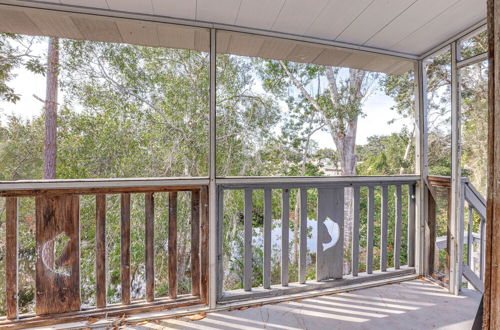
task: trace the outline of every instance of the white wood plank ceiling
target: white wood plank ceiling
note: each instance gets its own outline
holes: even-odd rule
[[[284,33],[294,37],[306,37],[324,41],[415,56],[419,56],[471,26],[484,20],[486,16],[486,0],[18,0],[4,1],[0,0],[0,4],[17,4],[33,7],[55,4],[57,8],[72,11],[101,10],[181,19],[186,23],[211,23],[224,26],[225,32],[220,33],[218,51],[243,55],[277,58],[328,65],[341,65],[399,74],[410,68],[412,63],[391,57],[383,58],[376,54],[289,41],[253,35],[245,35],[230,31],[242,28],[254,29],[254,34],[260,31]],[[57,15],[46,11],[34,10],[24,8],[22,12],[14,7],[0,7],[0,32],[11,32],[61,36],[71,38],[135,43],[147,45],[197,49],[207,51],[209,37],[205,30],[154,23],[92,17],[66,13]]]
[[[42,0],[29,1],[88,7],[161,16],[259,29],[361,45],[415,55],[420,55],[461,31],[486,18],[486,0]]]

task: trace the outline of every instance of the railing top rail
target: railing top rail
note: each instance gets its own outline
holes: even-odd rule
[[[56,193],[72,193],[83,194],[106,193],[135,192],[146,192],[176,190],[188,190],[197,188],[208,185],[209,181],[206,177],[195,178],[188,177],[182,178],[130,178],[108,179],[84,179],[40,180],[0,181],[0,196],[27,196],[53,192]]]
[[[289,188],[310,187],[328,185],[355,186],[393,185],[396,184],[409,184],[418,182],[421,176],[415,175],[399,175],[397,176],[348,176],[302,177],[226,177],[217,179],[217,184],[224,188],[233,189],[243,188],[247,187],[252,188],[262,187],[279,188]]]

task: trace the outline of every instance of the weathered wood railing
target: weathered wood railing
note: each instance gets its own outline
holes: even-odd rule
[[[462,178],[461,183],[462,184],[461,195],[463,208],[459,214],[459,223],[457,227],[461,229],[461,233],[458,237],[463,244],[467,251],[461,259],[461,269],[463,277],[469,281],[473,287],[480,291],[483,291],[485,246],[484,242],[485,236],[486,202],[484,198],[466,178]],[[426,273],[430,275],[434,274],[436,260],[435,255],[437,251],[445,249],[447,254],[446,265],[446,277],[449,277],[450,265],[449,255],[451,238],[450,228],[452,219],[450,218],[451,196],[451,178],[444,176],[428,176],[428,182],[429,186],[427,219],[428,233],[426,240],[427,255],[428,259],[426,263],[427,270]],[[436,235],[436,223],[437,201],[438,193],[437,189],[443,189],[448,202],[447,217],[447,223],[448,231],[447,235],[438,237]],[[473,260],[472,256],[475,245],[479,245],[478,250],[479,266],[473,265]],[[474,232],[473,224],[475,214],[477,214],[480,220],[479,227],[479,233]],[[467,211],[468,216],[467,227],[465,227],[465,221],[464,216]]]
[[[379,176],[381,177],[261,178],[231,178],[218,180],[218,271],[218,301],[222,303],[232,301],[263,296],[289,294],[309,290],[326,288],[359,283],[415,274],[415,187],[419,180],[419,176]],[[239,191],[244,193],[243,220],[243,281],[242,289],[228,291],[223,289],[224,273],[223,261],[224,203],[224,191]],[[252,286],[253,258],[252,251],[253,191],[263,190],[263,247],[262,286],[256,287]],[[281,190],[281,285],[271,285],[271,268],[272,194],[273,190]],[[291,189],[297,189],[300,208],[298,272],[298,283],[289,283],[289,263],[290,193]],[[317,191],[317,233],[316,278],[312,281],[306,280],[308,192],[313,190]],[[351,188],[353,198],[352,211],[353,218],[352,227],[351,274],[344,274],[344,237],[345,195]],[[360,190],[364,187],[367,191],[366,272],[359,273],[360,223]],[[388,251],[389,187],[394,186],[394,224],[393,267],[389,268],[387,255]],[[407,198],[408,212],[407,265],[401,266],[402,216],[402,198]],[[374,268],[375,207],[380,207],[380,265]],[[380,205],[375,205],[375,189],[380,189],[381,200]],[[402,190],[403,186],[408,186],[408,197],[403,196]]]
[[[157,310],[196,304],[206,304],[208,295],[208,179],[181,179],[122,179],[100,180],[64,180],[0,183],[0,196],[6,197],[6,297],[7,313],[6,318],[0,321],[0,326],[10,324],[36,325],[53,322],[55,313],[58,322],[82,318]],[[19,200],[27,197],[35,197],[36,239],[36,315],[18,315],[18,210]],[[96,206],[95,219],[95,257],[96,308],[82,308],[80,297],[80,199],[81,195],[95,195]],[[106,305],[106,195],[120,195],[121,245],[121,304]],[[146,287],[145,300],[131,300],[130,248],[131,244],[131,194],[144,195],[145,257],[145,277]],[[181,191],[191,192],[191,248],[190,252],[191,294],[177,295],[177,193]],[[168,278],[169,288],[168,297],[154,297],[155,280],[154,225],[155,195],[168,194]],[[54,240],[61,235],[68,241],[58,259],[54,258]],[[59,267],[66,267],[67,272],[59,273]]]

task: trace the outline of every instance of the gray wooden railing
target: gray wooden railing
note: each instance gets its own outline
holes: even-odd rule
[[[462,191],[461,195],[463,207],[459,215],[457,228],[461,228],[458,237],[458,242],[465,247],[467,252],[460,258],[459,269],[465,279],[477,290],[482,292],[483,288],[485,258],[485,246],[486,202],[484,198],[475,188],[467,178],[462,178]],[[446,196],[448,199],[448,208],[447,212],[448,222],[448,232],[450,227],[450,207],[449,202],[451,198],[451,178],[444,176],[429,176],[428,181],[429,186],[428,215],[427,224],[430,230],[427,240],[428,259],[426,274],[434,277],[435,250],[436,251],[445,249],[447,251],[446,266],[447,277],[449,277],[450,265],[449,259],[449,254],[451,246],[450,233],[448,235],[436,237],[436,213],[437,209],[436,198],[437,193],[436,188],[446,189]],[[479,232],[474,232],[473,224],[476,213],[480,220]],[[474,265],[473,254],[473,250],[477,250],[479,265]],[[457,284],[456,292],[460,292],[462,281]],[[465,213],[468,216],[467,227],[465,227]]]
[[[464,234],[464,243],[467,247],[467,253],[462,266],[463,275],[477,290],[482,292],[483,288],[485,260],[485,235],[486,213],[486,202],[484,198],[474,187],[468,180],[463,180],[464,190],[464,199],[467,203],[468,211],[468,223],[467,230]],[[472,255],[474,248],[474,244],[479,239],[479,267],[474,267],[473,262]],[[473,232],[473,224],[474,214],[478,215],[480,219],[479,234]]]
[[[289,178],[230,178],[218,180],[218,280],[218,299],[220,303],[250,298],[296,293],[309,290],[353,284],[415,274],[415,187],[419,180],[419,176],[380,176],[376,177],[311,177]],[[243,270],[242,289],[225,291],[223,287],[224,277],[223,257],[224,229],[224,191],[243,191],[244,204],[242,208],[243,222]],[[253,191],[263,190],[263,246],[262,285],[256,287],[252,285],[253,267],[252,243],[254,206]],[[272,193],[273,189],[281,192],[281,272],[279,285],[271,285],[271,267]],[[308,195],[313,189],[317,195],[317,238],[316,271],[314,280],[306,280],[307,234]],[[290,191],[297,188],[299,211],[299,230],[298,283],[290,283],[289,266]],[[347,189],[352,189],[353,202],[352,209],[352,230],[351,269],[350,274],[344,274],[344,230],[345,194],[350,193]],[[366,228],[366,272],[358,272],[359,265],[360,231],[360,193],[361,189],[367,189]],[[401,265],[402,229],[403,223],[402,212],[403,198],[407,198],[408,210],[407,265]],[[394,224],[393,267],[389,268],[388,261],[388,215],[391,211],[395,213]],[[375,213],[380,213],[380,236],[377,241],[380,242],[380,265],[374,265]],[[389,210],[389,189],[392,185],[394,192],[394,210]],[[332,231],[338,225],[338,241],[333,242]],[[380,189],[381,202],[376,204],[375,189]],[[407,197],[403,196],[403,186],[408,186]]]

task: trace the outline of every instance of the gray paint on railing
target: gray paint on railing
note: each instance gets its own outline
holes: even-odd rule
[[[367,244],[366,265],[366,269],[368,274],[372,274],[373,270],[373,263],[374,231],[374,187],[369,185],[368,190],[368,196],[367,219]]]
[[[396,200],[395,202],[396,206],[395,215],[395,236],[394,245],[395,243],[394,250],[394,265],[395,269],[400,269],[401,249],[402,223],[402,189],[401,185],[396,185],[396,191],[395,196]]]
[[[272,243],[271,238],[272,226],[272,190],[268,188],[264,190],[264,243],[263,241],[264,249],[263,274],[263,287],[266,289],[270,289],[271,285],[271,253]]]
[[[344,188],[320,188],[318,191],[318,224],[317,256],[316,275],[318,281],[330,279],[340,279],[343,275],[343,239],[344,233],[343,229],[344,225]],[[333,227],[327,227],[326,221],[332,221],[338,225],[338,239],[333,246],[328,246],[335,238],[331,229]],[[325,245],[330,247],[324,249]]]
[[[251,291],[252,285],[252,220],[252,212],[253,208],[252,195],[252,189],[245,189],[244,194],[244,279],[243,283],[245,291]]]
[[[358,276],[359,256],[359,237],[360,215],[360,187],[353,187],[353,216],[352,239],[352,276]]]
[[[382,186],[381,207],[381,240],[380,244],[381,250],[380,267],[381,271],[387,271],[387,252],[388,230],[388,186]]]
[[[289,222],[290,202],[289,189],[283,189],[282,194],[282,231],[281,262],[281,282],[282,286],[288,286],[288,277],[289,255]]]
[[[307,261],[307,199],[307,189],[300,189],[300,228],[299,263],[299,283],[303,285],[306,281]]]
[[[408,267],[415,267],[415,242],[416,222],[415,224],[416,216],[416,188],[415,184],[409,184],[408,187],[408,246]]]

